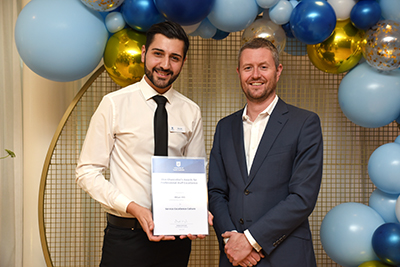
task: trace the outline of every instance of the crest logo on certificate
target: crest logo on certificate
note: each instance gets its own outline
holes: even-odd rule
[[[189,234],[198,235],[208,235],[208,203],[205,158],[190,158],[170,157],[154,156],[152,159],[152,201],[154,226],[154,235],[185,235]]]

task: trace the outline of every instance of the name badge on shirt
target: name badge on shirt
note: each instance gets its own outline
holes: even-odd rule
[[[185,132],[185,127],[183,126],[170,126],[170,132],[173,133],[185,133],[186,131]]]

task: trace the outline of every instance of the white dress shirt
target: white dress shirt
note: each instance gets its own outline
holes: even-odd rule
[[[278,96],[275,96],[274,100],[271,103],[267,108],[258,115],[256,119],[252,122],[247,114],[247,104],[244,109],[242,117],[243,122],[244,140],[246,158],[248,174],[250,173],[251,167],[256,153],[260,142],[271,114],[275,107],[278,101]],[[262,248],[253,237],[249,231],[250,230],[245,230],[244,233],[246,237],[249,242],[258,253]]]
[[[245,106],[242,117],[243,123],[244,137],[244,141],[246,157],[248,174],[250,173],[251,167],[261,139],[267,124],[269,120],[270,116],[278,101],[279,97],[276,95],[274,99],[268,107],[258,115],[256,119],[252,122],[247,114],[247,105]]]
[[[101,204],[106,212],[123,217],[133,217],[125,211],[129,203],[133,201],[138,204],[151,210],[151,158],[154,153],[154,137],[153,122],[154,114],[157,104],[152,98],[157,92],[142,77],[141,81],[104,96],[96,111],[92,117],[82,149],[76,170],[76,181],[90,196]],[[168,155],[180,157],[206,157],[201,112],[198,105],[172,88],[162,95],[167,98],[166,109],[168,113]],[[103,172],[108,166],[110,170],[110,181],[105,179]]]

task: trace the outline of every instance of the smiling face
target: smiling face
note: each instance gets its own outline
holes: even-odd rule
[[[239,65],[237,69],[242,89],[246,97],[248,102],[257,103],[270,102],[274,99],[276,92],[275,93],[276,86],[283,68],[281,64],[279,64],[277,69],[271,52],[268,48],[262,48],[252,49],[248,48],[243,50],[240,56]]]
[[[162,94],[166,92],[171,87],[173,82],[177,79],[185,61],[184,54],[184,42],[178,39],[170,39],[161,34],[156,34],[153,41],[149,46],[147,52],[145,46],[142,47],[142,62],[144,62],[145,70],[145,79],[156,91]]]

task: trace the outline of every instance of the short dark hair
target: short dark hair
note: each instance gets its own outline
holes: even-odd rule
[[[183,28],[178,24],[174,22],[169,21],[165,21],[165,22],[158,23],[151,26],[149,30],[146,33],[146,42],[145,47],[147,52],[149,47],[153,41],[156,34],[161,34],[165,36],[170,39],[176,39],[180,40],[184,42],[184,58],[186,58],[186,55],[189,48],[189,40]]]
[[[280,63],[279,62],[279,53],[277,49],[273,44],[272,42],[267,39],[258,37],[256,37],[245,43],[240,49],[238,55],[238,67],[240,64],[240,59],[242,52],[246,49],[254,49],[265,48],[271,51],[272,55],[275,65],[276,69],[278,69]]]

